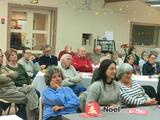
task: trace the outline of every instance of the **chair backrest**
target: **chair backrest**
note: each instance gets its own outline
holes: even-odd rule
[[[157,94],[155,90],[152,86],[148,85],[143,85],[145,86],[142,86],[145,91],[146,94],[151,98],[157,98]]]
[[[43,109],[42,102],[42,98],[40,96],[39,101],[39,120],[42,120]]]

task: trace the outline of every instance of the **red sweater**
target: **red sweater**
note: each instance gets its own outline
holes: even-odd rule
[[[72,52],[68,53],[64,50],[62,51],[60,51],[58,59],[59,61],[61,57],[65,54],[70,54],[73,58],[75,55],[75,53],[71,51]]]
[[[72,64],[75,68],[77,71],[82,72],[92,72],[92,68],[91,61],[85,57],[82,58],[78,56],[74,56],[73,61],[72,59]],[[87,64],[88,67],[86,67]]]

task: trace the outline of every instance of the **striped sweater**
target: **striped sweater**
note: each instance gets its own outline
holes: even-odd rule
[[[150,99],[148,95],[146,94],[144,90],[141,86],[142,85],[140,85],[136,82],[138,81],[132,80],[132,87],[130,88],[126,86],[121,83],[120,84],[121,99],[122,103],[128,105],[132,106],[136,106],[143,105],[146,100]]]

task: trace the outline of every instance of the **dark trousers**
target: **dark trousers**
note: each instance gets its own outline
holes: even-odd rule
[[[85,89],[87,88],[82,87],[84,86],[78,85],[72,85],[74,86],[69,86],[78,97],[80,94],[81,93],[87,90]]]

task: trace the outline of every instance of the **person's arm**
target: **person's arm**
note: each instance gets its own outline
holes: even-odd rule
[[[7,72],[0,74],[0,84],[6,83],[10,81],[15,79],[17,76],[16,72],[12,71],[7,68],[6,69],[5,67],[6,71]]]
[[[79,64],[78,62],[78,58],[75,56],[72,61],[72,64],[77,71],[82,71],[84,67],[84,64]]]
[[[142,74],[144,75],[148,75],[147,66],[147,64],[144,64],[142,68]]]
[[[70,81],[70,78],[65,78],[64,80],[63,78],[62,85],[63,86],[71,86],[75,84],[74,82]]]
[[[91,61],[87,59],[87,63],[84,68],[83,70],[86,72],[92,72],[92,66]],[[86,66],[87,64],[87,68]]]
[[[72,65],[70,66],[74,74],[74,77],[70,77],[70,81],[74,83],[77,83],[81,81],[80,75],[78,73]]]
[[[68,91],[64,93],[66,94],[67,92],[67,97],[69,95],[70,96],[68,100],[64,100],[64,109],[67,108],[74,108],[79,106],[80,104],[80,100],[79,99],[72,90],[72,89],[67,87],[66,91],[67,90]]]
[[[55,55],[54,57],[54,63],[57,67],[58,63],[58,59]]]
[[[87,98],[86,103],[94,101],[98,102],[99,97],[101,93],[99,92],[101,92],[100,87],[101,87],[100,83],[94,82],[95,83],[91,84],[91,87],[90,85],[87,91]]]
[[[54,92],[51,90],[44,91],[42,97],[42,101],[44,104],[53,105],[63,105],[65,97],[64,94],[61,89],[63,88],[59,88],[54,91],[56,92]]]
[[[143,105],[144,104],[146,100],[138,98],[135,98],[131,96],[126,92],[121,89],[120,88],[121,94],[121,98],[122,102],[123,102],[128,105],[135,105],[133,106]]]

